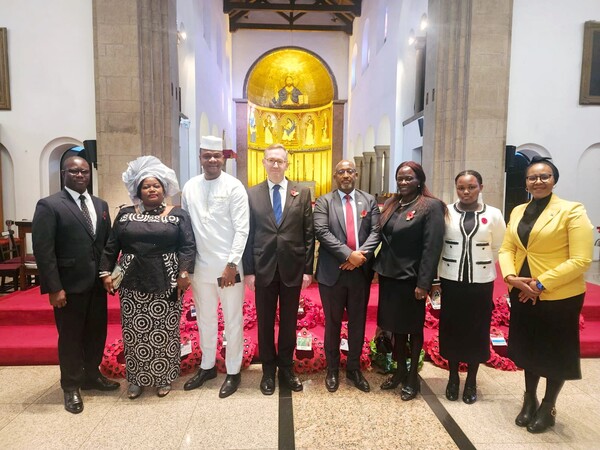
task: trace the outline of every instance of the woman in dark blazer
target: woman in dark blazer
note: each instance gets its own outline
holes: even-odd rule
[[[555,424],[556,400],[565,380],[581,378],[580,362],[579,317],[583,305],[585,290],[584,273],[591,264],[593,245],[593,228],[582,204],[563,200],[552,193],[559,176],[558,170],[549,159],[535,156],[526,170],[526,188],[533,198],[529,203],[517,206],[512,211],[504,240],[499,252],[500,267],[510,290],[511,308],[508,355],[525,373],[525,394],[522,409],[515,421],[518,426],[525,427],[532,433],[542,433]],[[545,395],[539,408],[536,393],[540,377],[546,378]]]
[[[425,301],[435,276],[443,242],[446,208],[445,204],[431,194],[425,184],[426,179],[422,166],[415,162],[407,161],[400,164],[396,171],[397,192],[384,205],[381,218],[381,228],[382,246],[374,265],[374,269],[379,275],[380,288],[378,314],[378,327],[394,334],[394,353],[398,366],[397,372],[381,385],[381,389],[393,389],[403,383],[401,398],[405,401],[415,398],[420,389],[417,373],[419,358],[423,343],[423,330],[425,315]],[[410,371],[406,366],[406,346],[410,336]]]

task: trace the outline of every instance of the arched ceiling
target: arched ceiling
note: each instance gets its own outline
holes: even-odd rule
[[[278,91],[285,86],[287,77],[291,76],[294,86],[308,99],[304,107],[314,108],[328,104],[334,99],[334,87],[332,78],[326,66],[315,56],[309,52],[298,49],[280,49],[263,56],[253,67],[247,79],[247,97],[250,102],[265,107],[274,107],[273,100],[278,95]]]

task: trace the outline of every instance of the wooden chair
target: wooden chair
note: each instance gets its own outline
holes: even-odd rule
[[[17,260],[18,250],[14,236],[14,232],[10,227],[15,223],[11,220],[7,220],[6,223],[8,230],[2,233],[2,237],[0,240],[1,255],[0,253],[0,293],[4,293],[18,290],[19,286],[21,263],[20,258]]]

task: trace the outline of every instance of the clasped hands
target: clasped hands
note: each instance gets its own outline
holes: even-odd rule
[[[537,281],[535,278],[527,277],[520,277],[508,275],[505,280],[508,284],[520,291],[518,298],[520,302],[524,303],[528,301],[528,300],[532,300],[532,303],[534,306],[541,293],[541,290],[537,286]]]
[[[338,267],[342,270],[353,270],[363,265],[367,260],[365,255],[366,251],[355,250],[350,254],[346,260]]]

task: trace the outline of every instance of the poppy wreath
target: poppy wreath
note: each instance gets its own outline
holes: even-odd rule
[[[181,357],[181,364],[180,366],[181,374],[185,374],[190,373],[196,369],[200,364],[202,357],[202,353],[200,348],[198,336],[197,332],[189,332],[183,333],[182,331],[180,339],[182,343],[191,342],[191,353]]]
[[[494,349],[490,342],[490,359],[485,363],[497,369],[507,371],[514,371],[519,370],[515,364],[512,360],[507,357],[500,356]],[[508,342],[508,337],[499,327],[492,326],[490,329],[490,334],[496,336],[503,336]]]
[[[251,364],[256,348],[256,342],[248,336],[244,336],[243,350],[242,359],[241,370],[245,369]],[[216,367],[218,372],[223,373],[227,373],[226,363],[225,362],[226,350],[226,346],[223,345],[222,333],[219,333],[217,344],[216,361]]]
[[[498,297],[493,300],[494,304],[494,309],[492,313],[491,325],[496,327],[503,326],[508,326],[510,321],[510,311],[506,297],[503,295]]]
[[[313,337],[312,344],[312,350],[308,351],[300,350],[294,350],[294,371],[299,374],[315,373],[325,369],[327,365],[323,341],[316,337]]]
[[[370,353],[371,351],[369,342],[366,338],[363,342],[362,350],[360,357],[360,364],[361,370],[368,370],[371,366],[371,362]],[[340,357],[340,367],[345,369],[347,365],[347,356],[348,352],[342,349]],[[348,340],[348,335],[347,320],[342,323],[341,335],[339,336],[343,339]]]
[[[254,328],[257,322],[257,313],[254,303],[244,299],[243,308],[243,318],[244,330],[248,330]]]
[[[103,375],[112,378],[125,378],[125,372],[124,345],[122,339],[117,339],[113,343],[105,345],[105,348],[100,366],[100,370]]]

